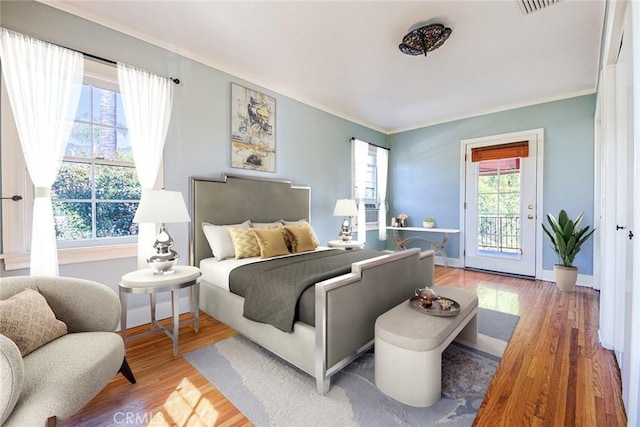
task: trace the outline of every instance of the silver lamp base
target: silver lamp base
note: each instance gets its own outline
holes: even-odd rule
[[[344,219],[341,229],[339,233],[339,236],[342,241],[347,242],[351,240],[352,238],[352,229],[349,223],[348,217]]]
[[[152,271],[153,275],[167,275],[172,274],[176,271],[173,268],[176,263],[178,258],[177,253],[175,259],[168,259],[154,255],[147,260],[148,264]]]
[[[173,240],[163,225],[160,229],[159,233],[154,244],[154,246],[156,253],[147,259],[148,265],[151,269],[154,275],[165,275],[172,274],[176,271],[173,268],[179,258],[178,253],[171,248],[173,245]]]

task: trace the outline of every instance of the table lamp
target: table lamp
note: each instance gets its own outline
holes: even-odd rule
[[[338,199],[334,209],[333,216],[341,216],[345,217],[340,230],[339,236],[342,241],[350,241],[352,237],[351,217],[358,215],[358,210],[354,199]]]
[[[174,272],[173,267],[179,258],[178,253],[171,248],[174,242],[164,224],[169,223],[190,222],[190,217],[183,198],[181,192],[176,191],[154,190],[147,190],[143,189],[141,199],[137,210],[133,220],[134,223],[160,223],[161,227],[154,243],[155,253],[147,259],[148,264],[154,274],[171,274]]]

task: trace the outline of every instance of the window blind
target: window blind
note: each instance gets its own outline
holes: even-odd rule
[[[471,153],[471,162],[478,162],[488,160],[496,160],[510,158],[528,157],[529,151],[528,141],[521,141],[517,142],[503,144],[476,148],[472,148]]]

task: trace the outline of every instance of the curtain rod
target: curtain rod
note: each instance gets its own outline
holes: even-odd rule
[[[385,147],[375,144],[374,144],[367,142],[369,145],[372,145],[376,147],[384,149],[388,151],[390,151],[390,148]],[[358,138],[352,137],[350,140],[351,142],[356,139]]]
[[[95,55],[76,49],[71,48],[64,46],[58,44],[52,43],[60,47],[74,51],[92,59],[103,62],[108,64],[117,66],[118,62],[113,60],[102,57]],[[178,78],[168,77],[166,78],[170,79],[174,84],[179,85],[180,81]]]

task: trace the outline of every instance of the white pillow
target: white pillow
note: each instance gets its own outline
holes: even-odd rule
[[[247,220],[238,224],[220,225],[216,225],[205,222],[202,223],[203,231],[211,248],[213,254],[217,261],[235,257],[235,253],[233,243],[227,227],[250,228],[250,221]]]

